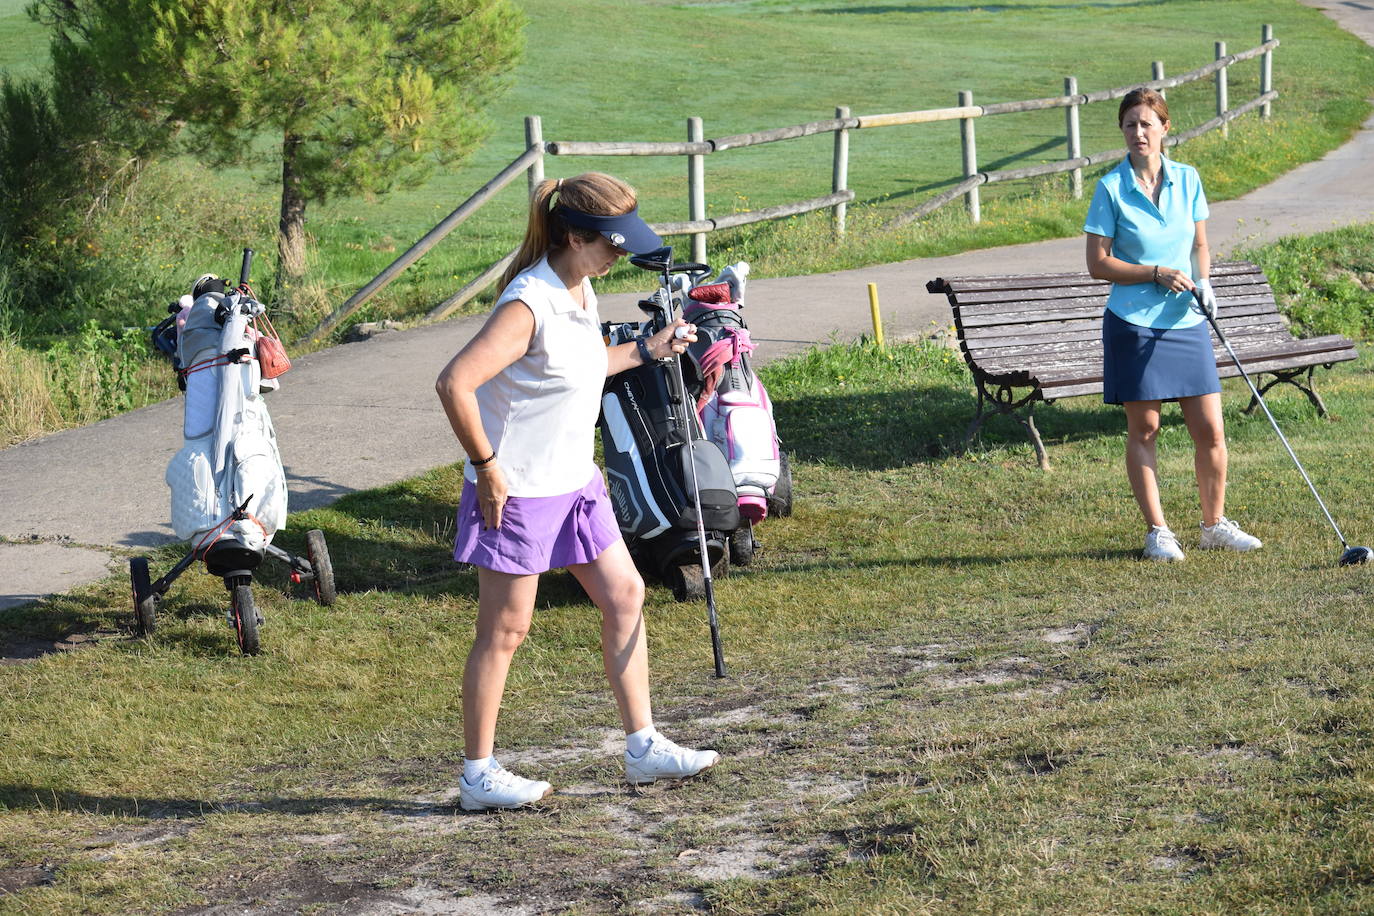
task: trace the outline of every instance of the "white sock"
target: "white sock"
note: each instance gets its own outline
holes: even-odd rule
[[[626,736],[627,749],[632,756],[637,758],[643,756],[651,744],[653,737],[657,735],[656,727],[652,724]]]
[[[464,758],[464,766],[463,779],[471,785],[475,785],[483,773],[494,764],[494,756],[490,755],[485,757],[473,759]]]

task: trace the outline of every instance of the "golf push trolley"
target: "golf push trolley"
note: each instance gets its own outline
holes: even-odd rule
[[[198,560],[204,563],[208,573],[222,578],[231,598],[227,617],[243,655],[255,655],[260,649],[259,627],[265,622],[253,599],[252,577],[266,556],[284,562],[294,583],[307,583],[320,604],[331,605],[336,596],[333,568],[323,532],[317,529],[306,532],[306,556],[294,555],[270,543],[285,521],[287,492],[275,432],[261,395],[280,386],[276,378],[291,366],[261,303],[247,285],[253,252],[245,248],[237,286],[231,287],[213,275],[203,275],[188,294],[168,307],[169,315],[152,330],[153,345],[172,360],[184,398],[184,444],[168,465],[165,477],[171,493],[172,528],[192,548],[164,575],[153,581],[146,556],[129,560],[136,631],[143,636],[156,630],[159,609],[173,582]]]

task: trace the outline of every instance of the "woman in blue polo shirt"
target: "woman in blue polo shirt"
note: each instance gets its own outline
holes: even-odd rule
[[[1162,511],[1156,472],[1156,446],[1162,402],[1178,401],[1195,448],[1194,464],[1202,511],[1200,547],[1250,551],[1263,545],[1223,515],[1228,457],[1224,434],[1219,381],[1206,318],[1196,308],[1192,290],[1199,289],[1208,312],[1215,312],[1216,300],[1209,281],[1210,259],[1205,227],[1208,208],[1197,170],[1163,157],[1162,149],[1170,124],[1164,97],[1152,89],[1138,88],[1125,95],[1117,116],[1129,151],[1126,159],[1098,182],[1085,224],[1087,266],[1092,277],[1112,282],[1103,322],[1104,402],[1124,405],[1128,427],[1126,463],[1129,482],[1148,528],[1143,556],[1153,560],[1183,560],[1184,554]]]
[[[626,252],[644,253],[660,247],[661,240],[638,215],[634,189],[607,174],[590,173],[542,183],[534,191],[524,242],[503,279],[503,291],[483,329],[446,365],[435,386],[456,436],[468,456],[457,519],[454,559],[478,566],[479,602],[475,639],[463,673],[465,761],[458,800],[465,811],[517,807],[539,801],[552,791],[549,783],[520,777],[503,768],[493,757],[496,722],[512,657],[530,628],[540,572],[567,567],[601,611],[602,658],[626,735],[625,774],[632,785],[692,776],[718,762],[716,751],[684,749],[656,731],[652,721],[642,601],[645,588],[619,532],[600,471],[593,461],[593,433],[605,376],[680,352],[696,337],[682,320],[650,337],[608,348],[602,339],[596,299],[589,277],[604,275]]]

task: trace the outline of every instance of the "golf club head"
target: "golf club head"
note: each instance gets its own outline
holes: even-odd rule
[[[1374,556],[1374,551],[1367,547],[1361,546],[1349,546],[1343,551],[1338,564],[1343,567],[1348,566],[1367,564]]]

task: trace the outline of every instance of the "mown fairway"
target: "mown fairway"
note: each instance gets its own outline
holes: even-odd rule
[[[659,724],[682,740],[720,749],[725,761],[699,782],[632,792],[621,785],[614,711],[599,670],[596,617],[561,573],[546,577],[534,630],[513,671],[498,748],[504,762],[561,789],[540,812],[470,817],[455,810],[460,751],[459,679],[475,608],[475,578],[447,560],[457,477],[453,468],[293,518],[288,547],[311,525],[327,530],[343,595],[333,610],[284,596],[285,583],[269,576],[256,590],[268,617],[262,657],[236,656],[219,583],[194,572],[177,584],[156,638],[131,639],[126,582],[118,580],[6,616],[7,655],[63,638],[78,647],[0,668],[0,889],[0,913],[191,912],[218,903],[258,912],[399,912],[469,900],[474,911],[551,912],[847,912],[1018,913],[1362,912],[1370,909],[1371,854],[1371,569],[1336,569],[1339,546],[1262,418],[1241,418],[1242,389],[1231,382],[1225,396],[1232,449],[1231,512],[1267,541],[1258,556],[1202,554],[1164,568],[1137,561],[1142,530],[1120,467],[1121,415],[1082,398],[1039,412],[1055,471],[1040,473],[1015,428],[995,425],[986,446],[960,458],[942,452],[971,412],[970,389],[953,357],[935,346],[900,346],[889,360],[859,344],[770,367],[780,426],[796,464],[797,514],[764,524],[757,564],[718,583],[730,679],[712,680],[704,610],[652,587],[647,609]],[[1300,395],[1276,393],[1273,409],[1353,542],[1370,543],[1374,502],[1365,478],[1374,376],[1369,357],[1321,377],[1334,420],[1316,420]],[[1190,448],[1176,413],[1161,436],[1165,506],[1187,549],[1196,543]]]

